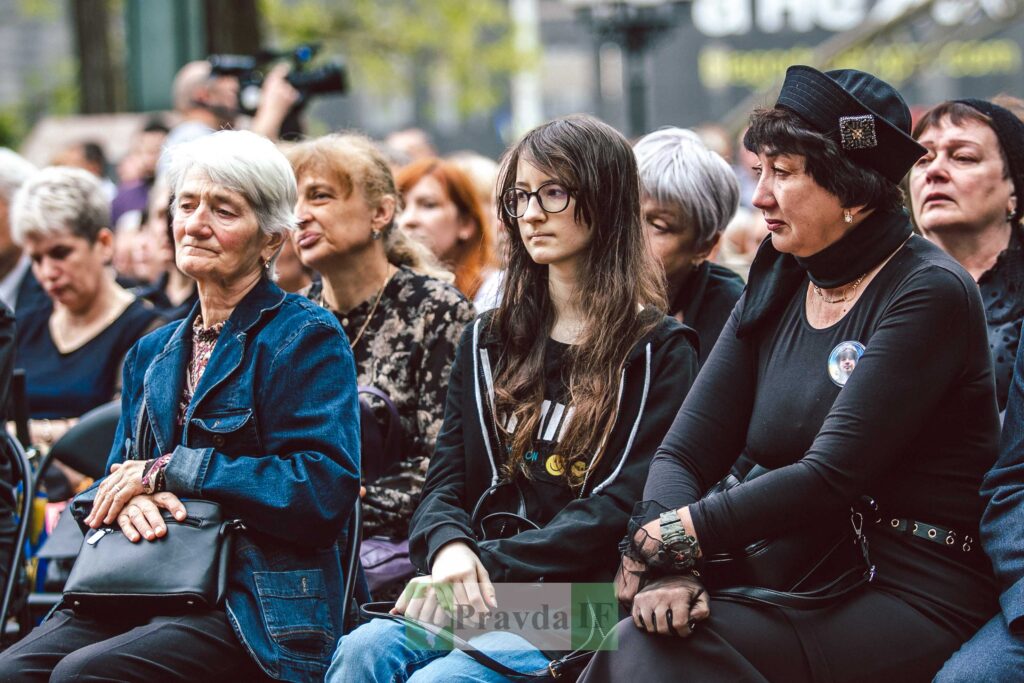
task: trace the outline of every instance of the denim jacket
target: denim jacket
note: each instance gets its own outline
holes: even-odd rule
[[[183,321],[165,326],[140,340],[128,353],[124,367],[121,417],[107,468],[129,456],[137,412],[146,406],[157,450],[143,457],[174,453],[165,472],[167,489],[183,499],[200,498],[220,502],[228,516],[240,518],[247,527],[235,543],[226,600],[227,615],[238,637],[265,672],[274,678],[292,681],[322,679],[341,631],[343,579],[337,544],[358,495],[359,416],[354,365],[348,341],[331,313],[305,299],[284,292],[265,278],[237,305],[224,327],[186,413],[181,438],[176,440],[176,417],[191,353],[191,330],[199,305]],[[76,518],[87,514],[95,493],[95,486],[75,499]]]
[[[998,460],[982,481],[981,496],[987,503],[982,519],[980,532],[982,544],[991,561],[1001,589],[1000,604],[1006,623],[1014,633],[1020,633],[1024,627],[1024,505],[1024,344],[1020,344],[1016,350],[1015,367],[1010,385]]]

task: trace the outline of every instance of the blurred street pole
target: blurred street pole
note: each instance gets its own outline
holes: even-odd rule
[[[510,0],[509,8],[514,32],[514,42],[517,53],[527,55],[528,63],[521,66],[512,76],[511,87],[512,136],[516,138],[543,122],[542,91],[542,84],[539,72],[540,46],[539,33],[539,15],[538,0]]]
[[[207,51],[211,53],[224,53],[250,55],[256,54],[263,47],[259,8],[256,0],[205,0],[204,4],[206,25]]]
[[[117,72],[114,52],[110,38],[110,0],[74,0],[69,2],[72,31],[79,67],[78,82],[80,86],[80,111],[84,114],[104,113],[123,110],[125,97],[123,80]]]
[[[616,43],[622,48],[624,63],[624,84],[627,100],[627,136],[637,137],[647,132],[649,124],[648,115],[648,59],[649,51],[659,37],[668,33],[679,21],[680,10],[686,4],[686,0],[565,0],[568,4],[575,7],[583,20],[589,24],[599,43],[608,39]]]

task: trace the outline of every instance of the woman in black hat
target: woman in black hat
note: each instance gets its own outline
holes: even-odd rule
[[[924,151],[910,136],[910,112],[897,91],[870,74],[849,70],[827,72],[791,66],[775,108],[755,112],[743,143],[758,156],[755,203],[771,229],[752,266],[748,286],[651,465],[644,496],[627,539],[616,591],[633,618],[619,624],[617,649],[597,653],[583,679],[587,681],[928,681],[949,654],[997,609],[991,570],[976,540],[981,507],[977,488],[996,455],[999,426],[981,297],[969,274],[942,250],[912,232],[897,184]],[[796,538],[794,548],[766,564],[776,570],[821,539],[841,539],[852,523],[867,534],[872,572],[844,555],[856,547],[845,542],[790,569],[789,587],[818,560],[827,559],[799,588],[821,592],[798,608],[789,594],[757,604],[703,588],[725,582],[713,556],[766,539]],[[762,467],[763,474],[712,496],[704,496],[743,451]],[[858,356],[851,372],[835,370],[851,351]],[[849,567],[848,583],[825,585]]]
[[[928,150],[910,172],[910,191],[915,221],[925,236],[955,258],[979,284],[985,309],[1000,410],[1005,410],[1024,316],[1024,236],[1020,230],[1024,204],[1016,200],[1024,190],[1024,124],[1012,111],[994,102],[972,99],[942,102],[925,113],[914,128],[914,137]],[[1006,97],[1003,104],[1024,106],[1021,101]]]

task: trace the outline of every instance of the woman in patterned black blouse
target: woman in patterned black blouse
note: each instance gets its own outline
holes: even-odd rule
[[[326,136],[300,144],[288,153],[298,181],[299,195],[296,211],[300,224],[293,237],[301,261],[321,273],[322,282],[312,284],[306,295],[334,312],[348,336],[356,363],[359,386],[374,386],[389,396],[397,410],[404,433],[405,447],[403,453],[363,454],[364,482],[364,536],[382,535],[397,539],[407,539],[408,526],[443,417],[448,376],[461,330],[474,316],[473,306],[450,284],[452,276],[435,264],[428,250],[406,236],[393,222],[400,199],[386,160],[368,138],[352,134]],[[366,480],[368,459],[382,454],[391,464],[377,480]],[[383,401],[370,396],[371,405],[383,424],[389,414]]]

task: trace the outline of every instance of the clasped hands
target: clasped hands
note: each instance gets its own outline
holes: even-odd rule
[[[85,519],[85,523],[92,528],[111,525],[115,520],[127,538],[134,543],[144,538],[150,542],[167,535],[167,528],[160,509],[168,510],[180,522],[188,516],[184,506],[175,494],[166,491],[154,494],[143,494],[142,478],[148,461],[131,460],[123,463],[116,463],[111,466],[111,473],[99,484],[91,512]]]
[[[627,555],[623,555],[615,583],[616,597],[620,603],[629,608],[633,622],[637,628],[653,634],[674,635],[685,638],[691,634],[698,622],[710,617],[710,599],[700,582],[690,575],[667,575],[649,582],[641,588],[641,578],[649,570],[644,563]]]
[[[486,569],[473,549],[462,541],[452,541],[441,548],[435,556],[430,575],[412,578],[391,611],[392,614],[403,615],[409,619],[441,626],[447,625],[463,609],[471,609],[473,614],[486,614],[497,606],[494,587]]]

